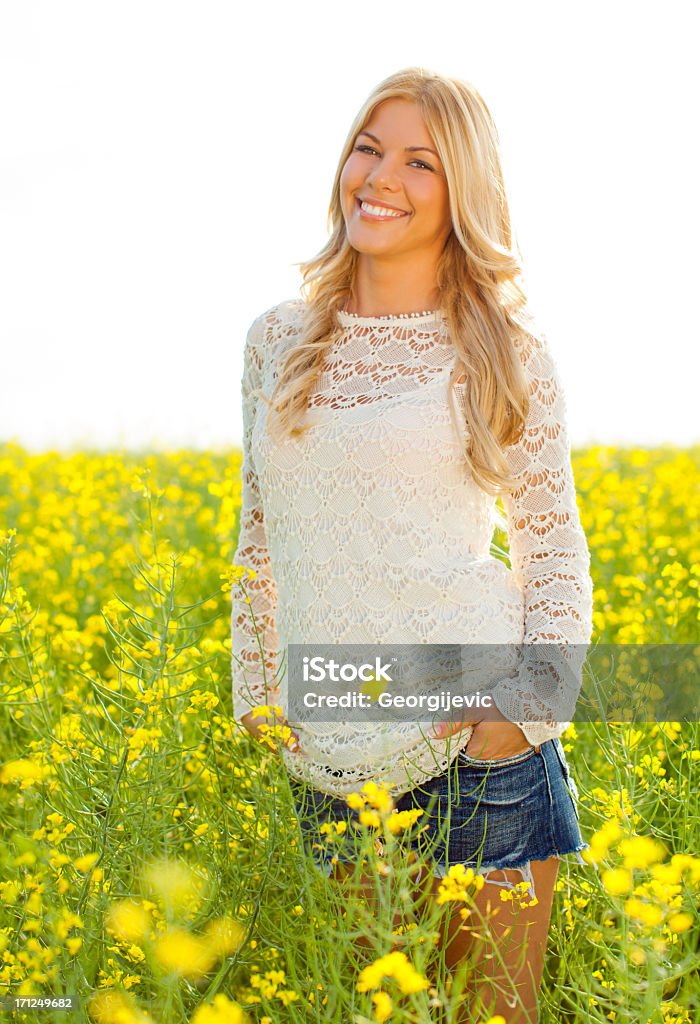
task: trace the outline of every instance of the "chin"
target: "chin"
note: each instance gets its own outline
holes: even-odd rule
[[[369,255],[378,255],[389,254],[393,251],[381,243],[381,239],[362,237],[359,232],[352,231],[348,233],[348,241],[352,248],[359,252]]]

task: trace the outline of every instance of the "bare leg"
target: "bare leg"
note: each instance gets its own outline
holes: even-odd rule
[[[446,968],[453,973],[468,956],[478,965],[479,976],[468,983],[463,996],[463,1013],[455,1019],[455,1024],[467,1024],[481,1013],[485,1019],[491,1014],[502,1014],[509,1024],[538,1024],[537,1005],[551,915],[554,888],[560,861],[556,856],[544,861],[531,861],[532,876],[538,903],[532,907],[521,907],[519,901],[503,902],[500,897],[501,886],[488,883],[474,897],[472,914],[463,921],[456,908],[449,919],[443,950]],[[523,881],[523,874],[514,868],[490,872],[488,877],[517,883]],[[436,896],[441,879],[432,877],[432,890]]]
[[[358,873],[357,877],[353,879],[356,865],[339,861],[332,867],[330,876],[350,898],[364,902],[373,922],[380,922],[381,903],[379,895],[382,886],[386,884],[383,879],[366,871]],[[366,931],[356,937],[355,943],[358,948],[373,948],[374,944],[370,935]],[[390,926],[392,930],[398,928],[404,916],[400,909],[395,909]],[[418,879],[421,874],[420,867],[417,862],[410,869],[411,876]],[[397,936],[391,947],[403,945],[401,938]],[[424,882],[423,886],[424,892],[431,892]]]

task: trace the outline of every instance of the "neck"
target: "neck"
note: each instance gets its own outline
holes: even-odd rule
[[[363,255],[358,261],[350,297],[346,305],[348,311],[359,315],[370,316],[405,313],[416,313],[440,308],[440,291],[434,283],[434,273],[428,274],[425,267],[416,265],[415,257],[411,260],[411,264],[397,271],[396,258],[392,259],[390,266],[375,257]]]

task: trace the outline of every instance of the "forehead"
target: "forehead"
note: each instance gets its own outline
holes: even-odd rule
[[[413,143],[430,142],[431,138],[422,116],[420,109],[414,101],[397,98],[391,98],[383,101],[377,106],[362,127],[378,135],[382,132],[386,135],[400,135],[411,134]]]

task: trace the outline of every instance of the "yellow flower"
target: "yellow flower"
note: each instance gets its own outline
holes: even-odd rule
[[[692,915],[686,912],[678,912],[670,916],[667,923],[672,932],[679,934],[688,930],[693,925],[693,919]]]
[[[607,891],[613,895],[619,895],[630,892],[633,885],[633,881],[631,873],[625,868],[608,869],[602,873],[601,880],[603,885]]]
[[[659,924],[663,918],[663,914],[660,907],[646,903],[636,897],[632,897],[625,902],[625,910],[628,915],[633,918],[640,921],[649,927],[653,927]]]
[[[387,826],[392,833],[395,834],[411,826],[425,813],[420,807],[415,809],[400,811],[393,810],[391,814],[386,821]]]
[[[88,872],[99,858],[99,853],[94,852],[78,858],[74,861],[74,865],[77,870],[81,872]]]
[[[369,781],[363,785],[361,792],[365,794],[366,800],[375,810],[387,812],[393,810],[393,801],[385,786],[379,786],[376,782]]]
[[[211,970],[216,960],[216,953],[208,947],[204,940],[181,928],[172,928],[156,941],[154,949],[156,958],[161,967],[169,974],[175,974],[190,979],[200,979]]]
[[[516,883],[508,889],[500,888],[500,898],[502,902],[509,902],[513,903],[517,901],[520,903],[520,907],[524,908],[537,905],[539,901],[537,897],[533,895],[530,900],[526,900],[525,897],[530,887],[530,881],[522,880],[524,881]]]
[[[198,875],[193,868],[181,861],[163,859],[150,862],[144,874],[144,882],[161,900],[166,907],[174,911],[195,910],[199,904],[206,884],[205,879]]]
[[[225,581],[220,588],[223,593],[231,591],[233,585],[242,585],[244,577],[250,580],[257,578],[257,572],[249,567],[232,565],[228,567],[225,573],[219,574],[219,578]]]
[[[351,793],[345,797],[346,802],[351,809],[356,810],[361,810],[365,805],[365,801],[359,793]]]
[[[379,814],[374,810],[364,810],[360,812],[359,817],[360,824],[374,828],[381,828],[381,820]]]
[[[652,865],[650,873],[653,880],[663,885],[669,886],[676,885],[681,881],[682,873],[680,866],[677,864],[670,863],[668,864],[656,864]]]
[[[356,987],[359,992],[365,992],[372,988],[377,988],[386,977],[394,978],[403,994],[415,993],[428,988],[429,984],[428,980],[418,973],[402,951],[394,951],[364,968],[361,972]]]
[[[97,991],[88,999],[88,1012],[91,1019],[97,1024],[154,1024],[153,1019],[144,1011],[140,1008],[132,997],[123,992],[111,988]]]
[[[279,999],[285,1007],[291,1002],[299,999],[298,993],[294,990],[285,989],[276,991],[276,998]]]
[[[372,995],[372,1001],[374,1004],[374,1015],[379,1024],[383,1024],[391,1015],[393,1011],[393,1003],[388,993],[380,990]]]
[[[150,914],[143,904],[132,899],[124,899],[112,905],[107,914],[105,922],[106,928],[114,937],[125,942],[138,943],[148,936],[152,926]]]
[[[660,843],[648,836],[636,836],[629,839],[624,839],[620,841],[618,848],[619,853],[623,856],[624,868],[643,869],[664,859],[665,851]]]
[[[258,990],[264,998],[269,999],[276,997],[287,1001],[287,1002],[297,998],[297,994],[290,990],[280,990],[279,986],[285,982],[285,973],[281,970],[268,970],[263,976],[256,973],[250,975],[250,983],[251,987]]]
[[[205,928],[204,937],[211,948],[219,957],[226,956],[235,951],[239,948],[245,936],[245,929],[240,923],[227,915],[210,921]]]
[[[259,705],[252,708],[252,717],[259,717],[268,715],[271,716],[279,716],[283,715],[283,711],[280,705],[276,704],[272,705]]]
[[[612,819],[608,821],[598,830],[590,838],[589,848],[582,851],[582,855],[583,859],[592,864],[596,864],[603,860],[607,857],[610,847],[617,843],[622,834],[620,826],[617,820]]]
[[[477,891],[484,887],[485,881],[483,874],[476,875],[472,867],[468,868],[463,864],[455,864],[450,867],[447,874],[442,880],[438,888],[437,903],[442,904],[451,901],[470,901],[473,897],[467,890],[471,885]]]
[[[33,783],[41,781],[43,774],[41,767],[34,762],[28,759],[17,759],[4,764],[0,770],[0,781],[2,784],[19,783],[25,788]]]
[[[689,871],[693,883],[700,881],[700,858],[694,856],[689,854],[674,854],[671,859],[671,865],[682,872]]]
[[[215,996],[212,1004],[203,1004],[198,1007],[192,1019],[192,1024],[247,1024],[249,1018],[238,1004],[228,999],[226,995],[219,993]]]
[[[691,1024],[691,1019],[687,1010],[674,1001],[665,1001],[661,1003],[661,1009],[663,1016],[663,1024]]]
[[[320,828],[320,833],[327,836],[327,842],[333,841],[338,839],[346,832],[348,827],[347,822],[344,821],[334,822],[323,823]]]
[[[410,994],[425,990],[429,987],[429,983],[427,979],[418,972],[415,969],[405,956],[398,962],[394,973],[394,977],[400,989],[403,994]]]

